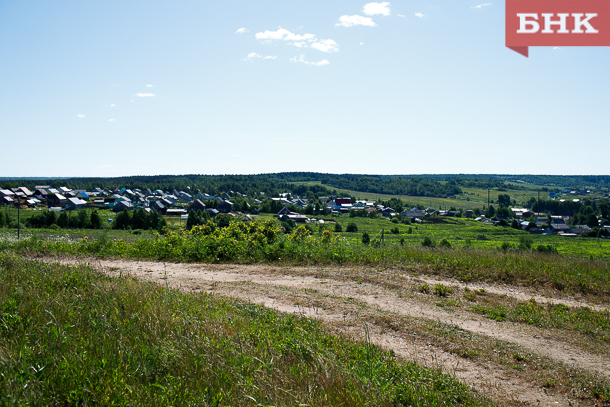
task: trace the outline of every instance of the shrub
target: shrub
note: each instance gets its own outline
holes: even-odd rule
[[[422,242],[422,246],[427,247],[434,247],[435,245],[434,241],[430,238],[429,237],[425,237]]]
[[[500,247],[499,249],[503,251],[507,251],[511,249],[512,245],[508,242],[503,242]]]
[[[450,248],[452,247],[450,242],[446,239],[444,238],[439,242],[439,246],[445,248]]]
[[[401,238],[400,240],[400,244],[402,247],[405,243],[405,238]]]
[[[365,231],[362,235],[362,243],[368,245],[370,242],[370,237],[369,233]]]
[[[417,289],[418,292],[426,294],[430,293],[430,289],[429,285],[425,284],[424,285],[418,286]]]
[[[520,249],[529,250],[532,248],[533,243],[533,239],[530,237],[525,236],[521,236],[519,239],[519,246],[518,246]]]
[[[292,226],[290,223],[286,222],[282,222],[281,225],[284,229],[284,232],[287,234],[291,234],[293,230]]]
[[[343,228],[341,224],[337,222],[338,223],[335,223],[334,227],[334,231],[337,233],[339,233],[343,231]]]
[[[539,244],[536,248],[537,251],[541,253],[557,254],[558,253],[557,249],[553,246],[549,244],[550,245]]]
[[[434,286],[434,294],[440,297],[445,297],[452,293],[452,289],[451,288],[439,283]]]
[[[353,233],[358,232],[358,228],[356,224],[352,222],[350,223],[349,223],[346,229],[347,232],[349,233]]]
[[[398,227],[395,227],[391,229],[391,233],[394,234],[399,234],[400,232]]]

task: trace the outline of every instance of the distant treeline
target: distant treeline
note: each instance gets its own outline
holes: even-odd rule
[[[529,184],[544,186],[541,190],[559,190],[567,188],[581,190],[586,188],[601,189],[610,187],[610,176],[566,176],[544,175],[451,174],[397,175],[333,174],[310,172],[288,172],[252,175],[170,175],[136,176],[108,178],[95,178],[21,179],[5,180],[0,182],[2,188],[25,186],[31,189],[37,185],[66,186],[73,189],[93,190],[96,186],[107,190],[116,188],[178,190],[195,192],[199,191],[212,195],[220,195],[232,191],[253,196],[261,192],[269,196],[277,196],[281,193],[287,192],[293,195],[306,196],[311,193],[319,196],[328,195],[338,195],[336,189],[343,189],[360,192],[395,195],[446,197],[462,193],[462,188],[505,189],[517,189],[524,188]]]
[[[293,195],[306,196],[310,193],[320,196],[327,195],[337,195],[337,188],[363,192],[396,195],[431,196],[444,197],[461,193],[461,189],[454,183],[444,184],[431,179],[365,175],[343,175],[303,172],[281,173],[250,175],[180,175],[138,176],[107,178],[75,178],[55,180],[15,180],[0,182],[3,188],[25,186],[31,189],[38,185],[65,186],[72,189],[92,190],[97,187],[109,190],[121,187],[170,191],[174,189],[194,192],[200,191],[212,195],[219,195],[233,191],[252,196],[262,192],[269,196],[275,196],[287,192]],[[320,184],[304,184],[308,182],[320,182]]]
[[[565,188],[574,189],[597,188],[595,189],[610,188],[610,175],[516,175],[487,174],[425,174],[416,176],[441,181],[456,180],[461,185],[465,187],[469,185],[462,184],[460,180],[468,181],[473,180],[504,183],[508,182],[520,184],[530,184],[558,189],[563,189]],[[516,188],[512,184],[510,188]]]

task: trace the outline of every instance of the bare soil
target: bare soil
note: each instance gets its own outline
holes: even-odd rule
[[[224,265],[169,263],[120,259],[108,260],[48,257],[44,261],[68,264],[86,264],[98,270],[112,275],[125,274],[189,292],[211,292],[261,304],[284,312],[295,313],[320,320],[331,329],[359,340],[364,340],[367,328],[372,342],[384,348],[393,350],[399,357],[448,372],[501,405],[559,406],[594,405],[604,406],[607,401],[588,398],[575,377],[605,381],[610,378],[610,352],[587,349],[579,336],[556,330],[549,330],[512,322],[497,322],[475,313],[437,306],[434,296],[415,293],[412,288],[423,282],[430,285],[443,284],[462,291],[466,285],[456,281],[427,278],[421,275],[409,275],[400,270],[347,269],[338,267],[287,267],[263,265]],[[559,303],[572,307],[587,307],[599,311],[607,309],[607,305],[594,304],[586,299],[571,297],[553,298],[548,294],[525,288],[476,283],[467,285],[471,289],[484,289],[486,293],[524,301],[534,299],[539,303]],[[458,331],[454,337],[451,333],[442,338],[433,333],[438,325],[447,332]],[[469,356],[469,340],[477,350],[478,357]],[[517,360],[510,356],[516,353],[529,356]]]

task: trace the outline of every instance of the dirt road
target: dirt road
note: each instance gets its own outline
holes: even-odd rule
[[[335,331],[362,340],[367,326],[373,342],[396,353],[400,357],[449,372],[501,405],[567,406],[572,405],[604,405],[604,400],[592,400],[577,382],[594,378],[604,381],[610,378],[610,358],[607,353],[583,348],[581,336],[510,322],[498,322],[462,308],[456,309],[442,305],[433,295],[420,293],[415,289],[424,282],[429,285],[442,284],[453,287],[455,298],[466,286],[457,282],[407,275],[402,270],[369,270],[365,268],[311,267],[284,267],[261,265],[220,265],[169,263],[146,261],[49,258],[44,261],[87,265],[109,274],[126,274],[189,292],[206,291],[254,302],[285,312],[295,313],[318,319]],[[469,289],[484,289],[487,294],[522,301],[533,299],[538,303],[557,302],[573,307],[585,306],[602,311],[608,306],[590,303],[578,298],[550,298],[538,292],[516,287],[470,284]]]

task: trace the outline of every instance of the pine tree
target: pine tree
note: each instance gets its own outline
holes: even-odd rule
[[[97,210],[94,210],[91,215],[90,220],[90,227],[94,229],[100,229],[102,226],[102,221]]]
[[[114,229],[127,229],[131,227],[131,217],[128,211],[126,209],[118,213],[113,226]]]
[[[68,217],[67,213],[64,211],[62,211],[57,221],[57,225],[62,228],[66,228],[68,225],[69,220]]]

